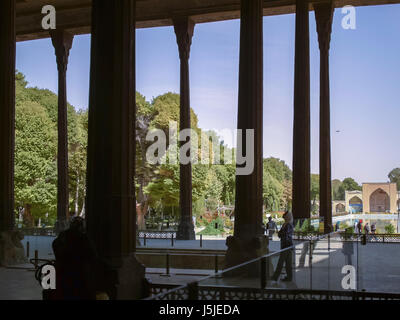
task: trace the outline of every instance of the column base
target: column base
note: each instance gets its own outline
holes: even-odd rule
[[[147,294],[146,290],[147,290],[145,275],[145,268],[136,258],[135,254],[122,258],[122,266],[118,268],[105,268],[105,289],[108,295],[111,300],[136,300],[145,298]]]
[[[56,235],[63,231],[67,230],[69,227],[69,222],[65,219],[61,220],[57,220],[55,223],[55,227],[54,227]]]
[[[176,238],[178,240],[194,240],[196,239],[195,236],[194,226],[192,222],[190,221],[181,221],[178,227]]]
[[[226,255],[226,264],[225,268],[229,268],[262,256],[269,253],[269,241],[267,236],[264,235],[262,236],[245,239],[240,238],[233,236],[229,236],[226,241],[226,244],[228,248]],[[243,272],[246,268],[250,274],[255,271],[259,269],[259,264],[255,264],[239,271]]]
[[[24,248],[21,241],[24,237],[19,231],[12,230],[14,231],[6,231],[0,232],[0,266],[7,266],[25,263],[27,263],[27,258],[25,257],[25,253]]]

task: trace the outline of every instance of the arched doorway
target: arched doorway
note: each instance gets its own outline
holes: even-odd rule
[[[351,213],[357,213],[362,212],[363,208],[362,200],[357,196],[353,196],[349,201],[350,214]]]
[[[370,197],[370,212],[389,212],[390,210],[390,198],[388,194],[383,190],[379,188],[372,193]]]
[[[341,213],[345,212],[345,205],[341,203],[337,204],[335,209],[336,213]]]

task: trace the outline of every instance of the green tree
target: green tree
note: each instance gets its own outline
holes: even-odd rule
[[[24,208],[25,225],[33,226],[35,218],[44,218],[47,212],[53,218],[55,217],[56,207],[57,184],[56,157],[56,142],[57,144],[56,129],[54,124],[48,116],[45,108],[36,102],[28,101],[23,102],[19,101],[16,105],[15,144],[15,199],[16,207]]]
[[[88,128],[88,111],[81,111],[76,114],[77,125],[75,126],[74,138],[70,139],[69,148],[69,179],[70,201],[70,212],[72,212],[76,215],[84,215],[84,207],[86,191],[86,171]]]
[[[265,207],[267,211],[275,211],[279,209],[282,196],[283,192],[283,187],[281,183],[266,170],[264,170],[263,179],[263,200]]]
[[[345,197],[345,191],[350,191],[359,190],[363,189],[358,184],[353,178],[347,177],[349,178],[345,178],[341,184],[338,189],[338,195],[339,199],[344,199]]]
[[[312,203],[312,210],[315,214],[317,212],[317,208],[316,203],[317,199],[319,199],[319,175],[317,174],[311,174],[310,183],[311,181],[311,186],[310,191]]]
[[[48,224],[55,221],[57,185],[57,132],[58,100],[57,95],[48,90],[29,87],[24,75],[17,71],[16,76],[16,133],[15,176],[15,205],[17,209],[24,208],[24,217],[27,225],[32,225],[39,218],[46,218]],[[77,212],[77,207],[83,211],[85,192],[87,132],[87,111],[76,112],[72,105],[67,104],[68,128],[69,174],[70,202],[70,211]]]
[[[263,194],[264,204],[268,211],[285,210],[291,208],[292,188],[292,172],[283,160],[277,158],[271,157],[263,160]]]
[[[344,200],[344,198],[340,198],[340,194],[339,189],[342,182],[338,179],[334,179],[333,181],[332,179],[332,200]]]
[[[400,168],[396,168],[392,170],[391,170],[389,174],[388,175],[389,180],[390,178],[390,182],[398,184],[397,185],[397,189],[400,190]]]

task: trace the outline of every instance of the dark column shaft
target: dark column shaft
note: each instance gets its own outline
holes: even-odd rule
[[[294,117],[293,140],[293,213],[294,219],[305,218],[309,218],[311,210],[310,195],[310,73],[309,50],[309,12],[307,0],[296,0],[296,27],[295,50],[295,67],[294,90]]]
[[[57,199],[57,216],[56,229],[58,232],[64,230],[66,227],[67,219],[69,215],[69,199],[68,176],[68,139],[67,104],[66,81],[66,74],[68,62],[69,52],[72,46],[73,37],[74,36],[63,30],[54,30],[50,32],[56,56],[58,73],[58,143],[57,166],[58,170]]]
[[[324,229],[325,233],[332,231],[332,208],[331,173],[331,149],[330,126],[330,91],[329,68],[329,52],[332,27],[333,13],[334,11],[332,3],[325,3],[321,4],[314,4],[315,13],[318,36],[320,52],[320,152],[320,216],[324,218]]]
[[[242,141],[238,140],[238,150],[241,143],[245,147],[245,139],[246,129],[254,129],[254,169],[252,173],[248,175],[236,175],[235,221],[234,236],[245,241],[261,235],[263,232],[261,227],[263,210],[262,193],[263,166],[262,162],[263,150],[262,142],[263,134],[263,40],[262,7],[263,1],[259,0],[252,0],[248,1],[242,0],[241,5],[240,57],[239,74],[238,117],[238,129],[242,129],[243,135]],[[243,148],[243,154],[247,148]]]
[[[241,0],[241,9],[240,50],[239,73],[238,114],[238,129],[243,131],[241,140],[238,133],[237,144],[237,159],[241,159],[240,150],[247,160],[244,166],[237,162],[236,173],[235,214],[234,235],[227,238],[226,243],[228,247],[226,258],[226,267],[230,267],[266,254],[268,250],[268,240],[263,234],[262,222],[263,204],[262,198],[263,166],[262,160],[263,152],[262,142],[263,136],[263,45],[263,0]],[[254,142],[249,155],[246,149],[248,149],[246,135],[254,132]],[[256,274],[261,271],[255,265],[250,267],[248,272]],[[254,165],[251,169],[251,161]]]
[[[180,130],[191,128],[190,107],[190,95],[189,72],[189,64],[190,50],[194,29],[194,23],[187,17],[174,19],[174,26],[179,50],[180,64]],[[184,240],[191,240],[195,239],[194,227],[192,217],[192,167],[191,163],[185,164],[180,163],[180,223],[178,227],[177,238]],[[187,142],[180,142],[181,146]]]
[[[15,117],[15,23],[15,0],[2,0],[0,3],[0,231],[8,231],[13,229],[15,224],[14,207],[14,163],[15,131],[14,127]]]
[[[136,216],[134,175],[135,169],[135,115],[136,111],[135,92],[135,0],[121,0],[117,1],[101,0],[92,0],[92,23],[89,120],[86,213],[88,234],[94,243],[104,269],[98,280],[112,299],[137,299],[143,297],[144,269],[137,261],[134,254],[136,242]]]
[[[89,133],[87,183],[87,215],[88,231],[95,244],[100,256],[116,267],[120,265],[122,257],[127,255],[134,250],[135,222],[136,215],[135,206],[134,172],[135,142],[134,136],[135,118],[135,0],[130,0],[115,1],[97,0],[93,1],[92,26],[90,91],[89,114]]]

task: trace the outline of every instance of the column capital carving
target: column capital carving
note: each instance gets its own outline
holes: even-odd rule
[[[52,41],[53,46],[55,49],[55,53],[57,61],[57,66],[59,71],[66,71],[67,69],[69,53],[72,46],[74,35],[62,29],[50,30],[50,34]]]
[[[181,60],[188,60],[190,55],[190,49],[194,32],[194,28],[195,24],[191,18],[185,16],[183,17],[177,17],[173,19],[174,28],[177,40],[179,51],[179,55]]]
[[[325,50],[329,51],[330,47],[331,34],[332,30],[332,25],[334,10],[333,2],[331,0],[330,2],[320,3],[314,3],[313,5],[315,13],[316,24],[318,36],[319,46],[320,50]]]

